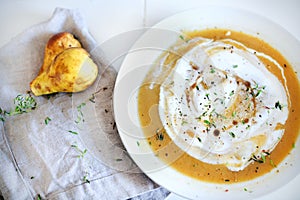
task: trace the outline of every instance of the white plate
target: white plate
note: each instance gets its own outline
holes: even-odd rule
[[[240,31],[259,37],[280,51],[295,69],[296,71],[300,71],[299,65],[300,59],[298,54],[300,51],[300,43],[290,34],[281,27],[273,22],[265,18],[246,11],[223,7],[203,6],[202,8],[188,11],[174,15],[162,21],[146,32],[135,44],[128,53],[122,65],[117,78],[114,94],[114,108],[115,118],[120,136],[129,154],[139,167],[145,173],[154,181],[160,185],[177,194],[184,197],[194,199],[206,198],[207,199],[252,199],[275,190],[292,180],[299,173],[300,165],[300,137],[290,155],[273,171],[265,175],[254,180],[235,184],[212,184],[200,181],[186,176],[182,174],[170,167],[157,158],[150,148],[139,124],[137,112],[137,93],[140,86],[149,69],[160,54],[175,42],[178,38],[182,29],[189,30],[197,30],[216,27]],[[281,173],[274,173],[278,169]],[[249,191],[243,191],[245,187]],[[287,166],[283,163],[289,163]]]

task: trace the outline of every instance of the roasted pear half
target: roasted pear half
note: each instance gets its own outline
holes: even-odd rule
[[[88,52],[85,49],[77,47],[73,47],[64,50],[56,56],[49,66],[45,69],[41,70],[38,76],[30,83],[30,87],[34,95],[38,96],[48,94],[59,92],[79,92],[84,90],[88,88],[95,80],[99,71],[97,66],[90,57]]]
[[[47,70],[47,69],[51,64],[55,57],[63,51],[69,48],[76,47],[82,47],[80,43],[74,36],[74,35],[68,32],[61,32],[52,36],[48,41],[44,51],[44,58],[42,67],[40,69],[39,74]]]
[[[88,88],[95,80],[99,71],[97,66],[90,57],[88,52],[84,49],[80,47],[82,47],[80,43],[71,33],[66,32],[62,32],[54,35],[49,39],[44,51],[44,58],[43,63],[36,78],[30,83],[30,87],[32,92],[37,96],[59,92],[79,92],[84,90]]]

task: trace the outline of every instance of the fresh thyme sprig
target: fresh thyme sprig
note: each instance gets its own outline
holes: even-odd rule
[[[77,114],[78,112],[77,116],[77,120],[76,118],[75,123],[77,123],[77,124],[81,122],[84,122],[85,121],[84,118],[83,114],[82,109],[86,104],[87,103],[81,103],[81,104],[77,106]]]
[[[9,110],[9,112],[0,108],[0,121],[5,121],[5,119],[7,116],[11,116],[24,113],[27,113],[33,110],[37,107],[37,103],[35,99],[32,97],[30,93],[26,93],[28,94],[20,94],[15,97],[13,101],[15,106],[10,112]]]
[[[30,111],[35,109],[37,107],[37,103],[33,97],[29,94],[23,95],[19,94],[14,100],[14,104],[16,105],[15,109],[11,112],[10,111],[10,115],[14,115],[19,114],[30,112]]]
[[[86,171],[82,179],[84,183],[89,183],[90,185],[90,180],[88,179],[89,173],[87,172]]]
[[[82,150],[76,145],[78,144],[72,144],[71,147],[72,147],[78,151],[79,153],[80,154],[76,157],[81,158],[82,158],[86,155],[87,151],[87,149]]]

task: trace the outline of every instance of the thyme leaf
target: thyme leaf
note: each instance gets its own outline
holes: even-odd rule
[[[73,134],[78,135],[78,132],[73,131],[69,130],[68,132]]]
[[[87,149],[82,150],[76,145],[78,144],[72,144],[71,147],[75,149],[77,149],[75,150],[79,152],[79,155],[76,157],[81,158],[82,158],[86,155],[87,151]]]
[[[201,142],[202,142],[201,138],[197,137],[198,141]]]
[[[44,121],[47,126],[48,124],[51,120],[51,118],[47,117],[46,117]]]
[[[233,132],[229,132],[229,135],[233,138],[235,138],[235,134]]]
[[[210,100],[209,97],[209,93],[206,93],[205,96],[206,96],[208,100]]]
[[[84,118],[82,110],[82,108],[87,104],[83,102],[82,104],[81,102],[81,104],[77,106],[77,114],[78,112],[77,116],[77,120],[75,120],[75,124],[76,122],[77,124],[81,122],[84,122]]]
[[[164,135],[162,131],[158,131],[160,130],[158,128],[156,131],[156,139],[161,141],[164,140]]]
[[[42,198],[40,194],[37,195],[37,200],[42,200]]]
[[[277,167],[273,160],[271,159],[270,158],[270,163],[272,167],[276,168]]]
[[[236,116],[236,112],[234,110],[232,113],[232,117],[235,117]]]
[[[4,123],[6,115],[9,114],[9,113],[1,108],[0,109],[0,121],[3,121]]]
[[[266,158],[264,154],[261,154],[261,158],[264,164],[266,162]]]
[[[86,173],[83,177],[83,181],[90,184],[90,182],[88,178],[88,173]]]
[[[281,110],[282,110],[282,106],[278,100],[275,104],[275,108]]]
[[[183,120],[182,119],[181,125],[188,124],[188,122]]]
[[[92,94],[90,98],[89,99],[90,102],[95,103],[95,94]]]
[[[204,123],[210,126],[211,124],[211,122],[207,120],[204,120]]]
[[[85,175],[83,179],[84,181],[85,182],[86,182],[90,184],[90,182]]]

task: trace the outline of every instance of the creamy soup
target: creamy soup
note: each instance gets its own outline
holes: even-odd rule
[[[280,53],[262,40],[241,32],[217,29],[209,29],[209,30],[185,32],[178,38],[178,42],[159,57],[157,64],[153,65],[139,91],[138,102],[139,118],[150,145],[158,157],[177,170],[187,175],[204,181],[220,183],[229,183],[245,181],[258,177],[272,170],[280,171],[275,168],[289,153],[294,146],[299,132],[300,125],[298,117],[300,113],[300,89],[298,79],[292,67]]]

